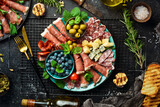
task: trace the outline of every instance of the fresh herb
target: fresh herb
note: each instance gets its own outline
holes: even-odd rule
[[[7,13],[7,11],[2,10],[1,8],[0,11],[3,15]]]
[[[51,62],[51,66],[54,67],[56,67],[57,63],[55,60],[52,60]]]
[[[93,77],[93,74],[89,71],[87,71],[84,76],[85,80],[88,82],[90,82]]]
[[[15,25],[14,24],[10,23],[10,30],[11,28],[10,33],[12,35],[17,34],[17,30]]]
[[[4,62],[3,57],[2,59],[3,55],[4,54],[0,54],[0,59],[2,63]]]
[[[65,85],[65,82],[62,80],[55,80],[55,84],[60,88],[63,89]]]
[[[2,26],[1,28],[2,24],[0,21],[0,31],[2,28]]]
[[[128,36],[125,40],[124,44],[127,46],[128,46],[129,50],[135,54],[136,61],[137,63],[141,68],[142,70],[143,66],[143,65],[145,61],[145,56],[142,49],[144,44],[142,41],[137,38],[137,30],[133,27],[132,23],[134,23],[130,20],[130,16],[131,16],[128,10],[124,10],[123,15],[123,21],[121,21],[124,25],[125,23],[126,29],[127,27],[128,32],[126,33]]]
[[[81,18],[84,20],[86,20],[88,16],[88,13],[87,13],[83,11],[81,11]]]
[[[68,10],[64,10],[63,14],[63,18],[66,23],[67,21],[68,20],[71,18],[72,18],[72,16]]]
[[[60,69],[60,65],[57,65],[56,68],[56,72],[59,73],[63,73],[64,71],[61,67]]]
[[[70,26],[74,25],[75,21],[74,20],[70,20],[69,23]]]
[[[65,55],[70,53],[70,49],[68,43],[67,42],[64,44],[60,44],[60,46],[62,46],[64,50],[64,53]]]
[[[18,15],[18,11],[17,13],[14,9],[10,9],[17,15],[17,19],[20,19],[20,16]]]
[[[81,17],[80,16],[76,16],[75,21],[75,22],[73,23],[78,24],[81,22]]]
[[[82,48],[80,47],[76,47],[72,49],[71,53],[74,54],[78,54],[82,53]]]
[[[41,68],[45,69],[45,62],[43,61],[37,61],[37,63]]]
[[[17,1],[15,2],[23,4],[25,2],[22,0],[21,1]]]
[[[81,11],[80,10],[78,7],[76,7],[72,9],[70,13],[73,17],[80,16]]]
[[[45,71],[43,73],[43,79],[48,79],[49,77],[48,73]]]
[[[114,50],[117,49],[113,46],[111,47],[107,47],[106,50],[110,49]]]
[[[62,7],[61,4],[60,5],[59,0],[36,0],[39,2],[44,3],[44,4],[50,6],[58,8],[57,9],[57,13],[58,11],[60,15],[61,13],[63,5]]]

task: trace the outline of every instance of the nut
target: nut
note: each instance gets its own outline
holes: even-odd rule
[[[32,10],[32,13],[36,16],[43,16],[45,12],[45,9],[44,4],[40,3],[36,3],[38,4],[35,4]]]
[[[116,77],[115,75],[116,79],[113,79],[113,83],[117,86],[121,88],[125,85],[126,85],[126,84],[128,81],[128,79],[125,73],[118,73],[117,75],[116,73]]]

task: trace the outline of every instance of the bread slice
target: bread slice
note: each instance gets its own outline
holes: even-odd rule
[[[160,103],[160,91],[159,91],[156,96],[157,97],[152,98],[148,96],[145,97],[143,104],[144,107],[158,107],[158,106]]]

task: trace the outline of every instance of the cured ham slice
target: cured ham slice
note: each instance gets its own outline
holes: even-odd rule
[[[98,63],[100,64],[104,62],[109,56],[112,52],[112,50],[110,49],[106,50],[100,57]]]
[[[1,29],[0,31],[0,37],[2,37],[3,36],[2,31]]]
[[[93,68],[99,72],[106,77],[108,77],[108,71],[110,70],[102,66],[97,63],[95,63],[93,67]]]
[[[10,8],[5,5],[1,5],[3,6],[0,6],[1,9],[5,11],[7,11],[6,18],[11,21],[9,22],[13,24],[18,24],[19,25],[22,21],[22,19],[21,16],[18,20],[16,13],[15,13],[9,9]]]
[[[76,54],[73,55],[76,67],[76,74],[79,74],[77,75],[82,74],[85,72],[83,63],[81,58],[80,55]]]
[[[48,27],[49,32],[59,40],[64,43],[68,40],[53,26],[52,25],[51,23]]]
[[[112,62],[105,62],[101,63],[102,66],[107,67],[112,66]]]
[[[94,64],[92,60],[88,57],[88,55],[82,52],[81,54],[80,54],[84,63],[84,65],[85,71],[90,69]]]
[[[95,86],[101,79],[101,76],[95,71],[92,69],[90,69],[90,73],[91,72],[93,76],[92,80],[93,80]]]
[[[59,30],[66,38],[68,40],[75,41],[75,40],[68,36],[65,30],[65,26],[61,19],[62,18],[58,18],[58,19],[53,22],[53,23]]]
[[[62,47],[60,46],[61,42],[58,40],[56,40],[58,39],[51,34],[50,33],[46,28],[42,34],[41,32],[41,36],[53,42],[57,47]]]
[[[85,80],[84,75],[85,74],[81,74],[80,77],[81,85],[80,86],[84,88],[85,87],[87,87],[89,83]]]
[[[4,3],[11,8],[12,8],[19,11],[23,12],[25,15],[29,9],[29,7],[24,6],[12,1],[8,0],[3,0]]]
[[[110,37],[112,35],[108,32],[106,32],[103,34],[103,38],[106,39]]]
[[[6,19],[0,11],[0,21],[2,24],[3,29],[4,33],[10,33],[10,28],[8,23]]]

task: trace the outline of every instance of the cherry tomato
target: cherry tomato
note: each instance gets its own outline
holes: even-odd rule
[[[75,81],[79,80],[79,76],[75,73],[72,73],[71,77],[70,75],[70,80]]]

